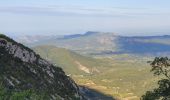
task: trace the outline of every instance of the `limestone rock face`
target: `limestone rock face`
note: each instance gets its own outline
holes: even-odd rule
[[[18,45],[11,43],[13,42],[8,42],[8,41],[2,38],[0,38],[0,46],[5,48],[7,52],[8,50],[9,54],[11,54],[15,57],[20,59],[24,62],[30,63],[34,63],[34,62],[38,61],[39,64],[48,66],[53,64],[51,64],[51,63],[41,58],[38,58],[36,53],[31,50],[32,51],[27,50],[24,48]]]
[[[70,77],[66,76],[64,71],[60,68],[55,66],[51,63],[42,58],[32,50],[27,47],[24,46],[3,35],[0,35],[0,70],[4,73],[0,73],[0,82],[3,82],[3,86],[6,88],[12,88],[15,92],[15,90],[20,91],[30,89],[34,89],[38,92],[40,93],[42,92],[48,95],[49,99],[50,100],[61,100],[80,100],[84,99],[82,95],[80,93],[79,88],[77,85]]]
[[[34,52],[30,52],[27,50],[17,45],[12,43],[13,42],[8,42],[8,41],[2,38],[0,38],[0,46],[2,46],[10,53],[8,54],[13,54],[15,58],[16,57],[20,59],[25,62],[31,62],[31,63],[35,62],[37,58],[36,57]]]

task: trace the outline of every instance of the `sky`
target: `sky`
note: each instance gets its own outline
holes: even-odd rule
[[[59,35],[68,34],[74,34],[83,33],[87,31],[113,32],[120,35],[163,35],[165,34],[170,35],[170,0],[0,0],[0,32],[6,34],[24,34],[31,35],[42,34],[46,35],[51,34]]]

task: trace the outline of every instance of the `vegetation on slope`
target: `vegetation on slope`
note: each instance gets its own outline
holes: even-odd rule
[[[55,64],[62,66],[62,67],[67,74],[84,74],[84,75],[92,73],[99,73],[98,71],[104,67],[101,66],[105,66],[106,68],[107,63],[105,61],[101,60],[94,59],[90,57],[83,56],[69,50],[61,48],[58,48],[54,46],[49,46],[45,45],[43,46],[38,46],[34,48],[33,49],[39,54],[43,57],[52,62]],[[82,69],[80,68],[83,67],[87,69],[91,73],[88,73]]]

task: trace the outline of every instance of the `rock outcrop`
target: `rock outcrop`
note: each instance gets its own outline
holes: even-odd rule
[[[8,89],[12,91],[21,91],[31,89],[35,91],[38,93],[46,94],[47,98],[53,100],[76,100],[82,100],[83,96],[80,94],[79,89],[75,82],[69,77],[65,75],[64,71],[60,68],[55,66],[51,63],[47,61],[42,58],[32,50],[28,48],[23,45],[18,43],[7,37],[3,35],[0,35],[0,72],[1,70],[0,77],[0,82],[4,88]]]

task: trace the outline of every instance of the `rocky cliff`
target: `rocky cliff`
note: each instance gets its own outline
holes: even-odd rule
[[[75,82],[69,77],[65,75],[64,71],[60,68],[55,66],[49,62],[45,60],[38,55],[32,50],[28,48],[23,45],[16,42],[9,38],[4,35],[0,35],[0,84],[2,88],[8,91],[13,91],[9,93],[15,92],[20,92],[29,90],[34,91],[35,94],[38,95],[42,96],[42,99],[61,100],[79,100],[83,99],[82,95],[79,93],[79,89]],[[30,96],[24,97],[24,99],[29,99],[34,98]],[[13,97],[9,94],[8,94],[8,98]]]

